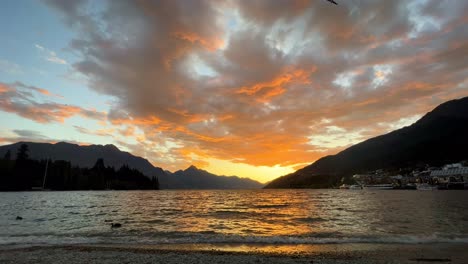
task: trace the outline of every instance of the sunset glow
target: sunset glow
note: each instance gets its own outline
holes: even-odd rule
[[[341,1],[339,5],[317,0],[265,1],[83,1],[29,0],[0,2],[0,144],[21,141],[52,142],[65,141],[80,144],[114,144],[119,148],[147,159],[154,165],[170,171],[184,169],[192,165],[219,175],[248,177],[263,182],[267,182],[305,166],[326,155],[334,154],[353,144],[413,123],[425,113],[447,100],[468,96],[468,1],[417,0],[413,1]]]

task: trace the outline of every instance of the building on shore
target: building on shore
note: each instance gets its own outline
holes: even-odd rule
[[[467,183],[468,179],[468,167],[464,167],[459,162],[454,164],[449,164],[445,165],[442,169],[436,170],[432,170],[430,173],[430,177],[434,183],[436,183],[440,188],[453,189],[461,189],[466,188]]]
[[[468,167],[464,166],[460,163],[455,163],[453,164],[448,164],[442,167],[432,167],[426,166],[426,168],[422,170],[414,170],[409,173],[397,174],[392,174],[383,170],[378,170],[362,174],[357,174],[353,175],[354,181],[361,186],[372,185],[392,184],[396,189],[416,189],[416,184],[428,184],[432,186],[436,186],[440,189],[468,189]]]

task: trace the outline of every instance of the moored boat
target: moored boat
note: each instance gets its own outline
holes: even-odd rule
[[[436,185],[431,185],[427,183],[418,183],[420,184],[416,184],[416,189],[418,190],[427,191],[438,190],[438,186]]]
[[[370,190],[389,190],[394,189],[394,186],[391,184],[374,184],[372,185],[365,185],[364,184],[363,189]]]

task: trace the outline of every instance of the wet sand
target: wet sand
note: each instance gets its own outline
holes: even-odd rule
[[[300,263],[433,263],[468,263],[468,244],[426,244],[422,245],[376,244],[292,245],[220,245],[198,244],[196,245],[72,245],[64,246],[0,247],[0,263],[65,263],[69,264],[80,263],[175,263]]]

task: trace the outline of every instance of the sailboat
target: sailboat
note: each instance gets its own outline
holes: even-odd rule
[[[42,187],[32,187],[32,190],[35,191],[49,191],[49,189],[45,189],[45,187],[47,175],[49,159],[49,157],[46,162],[46,164],[43,180]]]

